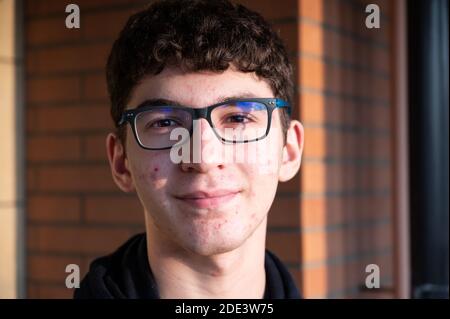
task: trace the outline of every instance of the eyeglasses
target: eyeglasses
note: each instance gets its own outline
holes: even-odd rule
[[[130,123],[137,142],[142,148],[150,150],[159,150],[168,149],[177,144],[182,144],[184,139],[174,138],[175,129],[185,129],[188,137],[192,136],[194,121],[202,118],[206,119],[217,137],[224,143],[246,143],[260,140],[266,137],[270,131],[272,112],[277,108],[286,108],[290,117],[291,109],[287,102],[277,98],[249,98],[245,99],[230,100],[202,108],[191,108],[182,106],[143,104],[134,109],[124,111],[117,125],[121,126]]]

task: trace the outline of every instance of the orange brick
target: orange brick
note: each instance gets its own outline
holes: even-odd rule
[[[355,198],[350,198],[347,196],[338,196],[326,198],[327,206],[327,224],[331,225],[336,224],[343,223],[347,221],[346,217],[347,212],[351,212],[355,202]]]
[[[27,106],[27,108],[25,114],[25,120],[26,130],[26,134],[28,134],[34,131],[36,131],[37,127],[36,128],[36,123],[35,119],[36,119],[37,110],[36,108],[32,108]]]
[[[327,152],[327,142],[326,138],[327,136],[326,132],[324,128],[318,127],[313,127],[305,125],[305,140],[303,156],[304,161],[307,161],[309,157],[316,158],[322,158],[326,156]]]
[[[332,0],[330,1],[323,1],[323,7],[322,12],[323,18],[323,22],[334,27],[339,28],[345,23],[344,19],[345,19],[344,15],[349,13],[350,11],[349,9],[345,8],[342,2]],[[304,0],[307,1],[309,0]]]
[[[302,170],[303,165],[300,169],[300,173],[295,176],[290,180],[286,182],[279,182],[277,190],[277,194],[281,194],[288,193],[290,194],[295,193],[299,193],[300,191],[300,175],[302,171]]]
[[[302,163],[302,191],[306,193],[321,193],[326,191],[326,167],[321,163],[308,162],[310,163]]]
[[[29,298],[34,299],[39,298],[39,286],[40,285],[28,282],[27,283],[27,288],[26,286],[27,292],[27,293],[26,297]]]
[[[63,196],[65,197],[57,196],[32,195],[28,197],[27,205],[28,221],[40,222],[51,221],[49,222],[61,221],[78,222],[80,219],[80,201],[78,197],[74,196]]]
[[[328,283],[328,270],[325,266],[321,265],[322,266],[308,268],[303,270],[302,273],[303,282],[302,289],[302,293],[304,298],[324,298],[327,292],[328,288],[327,281]]]
[[[295,196],[276,196],[273,204],[269,213],[268,222],[269,220],[269,226],[280,227],[294,227],[299,226],[300,203],[300,199]]]
[[[47,74],[55,72],[70,71],[80,71],[103,70],[106,64],[107,55],[111,48],[111,44],[77,44],[77,45],[34,50],[28,53],[27,58],[27,65],[28,71],[32,74]]]
[[[353,178],[348,179],[350,182],[346,184],[345,182],[347,177],[349,176],[347,172],[353,170],[354,168],[348,164],[344,163],[342,164],[336,163],[328,165],[327,170],[326,176],[327,189],[334,192],[341,190],[345,191],[346,189],[353,190],[356,188],[355,183],[356,183]]]
[[[348,75],[349,71],[330,64],[324,67],[324,81],[323,85],[325,90],[337,94],[343,94],[347,93],[345,89],[346,83],[350,83],[353,79]]]
[[[84,145],[84,151],[83,158],[90,160],[103,160],[107,161],[106,143],[106,139],[107,133],[100,133],[102,134],[89,135],[85,137],[83,141]]]
[[[37,186],[37,168],[31,167],[28,166],[26,170],[26,182],[27,190],[34,190]]]
[[[361,43],[355,41],[350,37],[330,30],[326,32],[325,37],[328,44],[327,47],[330,50],[325,50],[325,56],[335,60],[344,62],[348,64],[352,64],[361,65],[362,58],[360,57],[363,53],[361,49]]]
[[[83,27],[81,28],[83,32],[83,38],[88,40],[101,39],[116,39],[124,26],[129,17],[136,12],[138,8],[128,8],[126,9],[109,11],[105,12],[89,12],[83,16]]]
[[[339,4],[332,3],[336,6],[330,8],[327,12],[329,15],[329,21],[333,23],[338,28],[346,31],[355,32],[354,30],[362,27],[366,27],[361,23],[355,22],[355,13],[349,3],[337,3]]]
[[[391,156],[392,151],[391,149],[392,145],[392,141],[389,136],[377,135],[379,136],[374,137],[373,140],[373,149],[376,150],[377,157],[378,156],[382,158],[390,158]]]
[[[26,1],[26,7],[25,5],[27,16],[32,16],[45,14],[52,13],[56,13],[60,12],[62,14],[61,15],[65,14],[65,9],[66,5],[65,2],[60,1],[56,0],[37,0],[33,1]]]
[[[389,101],[391,97],[391,84],[387,79],[381,78],[377,76],[372,76],[369,78],[372,85],[368,86],[368,96],[370,97],[378,100]]]
[[[66,5],[71,3],[67,1],[53,0],[34,0],[32,1],[27,1],[26,6],[26,12],[27,16],[37,16],[42,15],[55,14],[60,13],[64,20],[67,15],[65,12]],[[81,14],[82,13],[90,9],[100,8],[105,7],[105,2],[100,0],[79,0],[75,3],[80,7]],[[108,0],[108,6],[124,4],[130,4],[130,0]],[[142,1],[136,0],[131,1],[137,4],[142,3]]]
[[[325,137],[326,145],[325,147],[326,151],[325,155],[328,157],[334,158],[345,157],[349,157],[349,153],[345,153],[345,144],[350,142],[349,140],[345,140],[344,134],[341,133],[336,131],[329,130],[325,130]]]
[[[299,233],[295,232],[273,232],[269,230],[267,234],[267,240],[266,245],[269,250],[276,254],[279,258],[285,262],[295,263],[300,261],[300,238]]]
[[[327,234],[322,231],[312,231],[302,234],[302,262],[309,264],[312,263],[322,262],[328,257],[327,244]]]
[[[299,75],[300,82],[303,87],[311,88],[319,90],[322,90],[325,84],[325,71],[323,63],[317,59],[313,58],[305,57],[300,57],[299,67],[300,77]]]
[[[323,8],[324,4],[322,0],[313,1],[307,0],[300,0],[299,3],[299,13],[300,17],[307,18],[320,22],[324,19],[323,14]]]
[[[28,265],[28,272],[30,280],[45,282],[49,282],[65,286],[65,280],[68,274],[65,271],[67,265],[71,264],[75,264],[81,267],[81,257],[66,257],[58,256],[36,255],[29,256],[27,261]]]
[[[40,190],[47,191],[70,191],[75,192],[110,191],[116,191],[117,187],[113,182],[109,166],[105,165],[81,165],[77,166],[57,165],[52,166],[40,167],[38,171],[38,181],[37,186]]]
[[[83,90],[85,99],[101,99],[108,103],[108,97],[106,85],[106,79],[105,74],[101,73],[99,74],[94,74],[86,75],[84,82],[84,86]]]
[[[115,250],[131,236],[133,232],[125,227],[108,228],[104,227],[70,226],[34,226],[29,226],[28,235],[28,249],[34,252],[45,253],[72,253],[85,254],[87,253],[100,255],[110,253]]]
[[[327,259],[332,260],[336,258],[339,258],[346,255],[350,255],[354,252],[354,248],[352,246],[348,241],[347,238],[351,232],[341,224],[333,225],[333,227],[325,228],[324,232],[326,232],[326,239]]]
[[[89,223],[95,223],[102,224],[100,223],[133,224],[131,223],[139,224],[144,224],[144,216],[143,207],[136,196],[119,196],[115,197],[109,196],[87,196],[85,204],[85,220]]]
[[[109,114],[109,108],[105,105],[85,105],[87,106],[53,107],[41,107],[36,110],[36,117],[34,120],[33,127],[36,131],[45,132],[71,132],[90,131],[94,130],[101,131],[106,131],[111,129],[113,124]]]
[[[81,147],[80,139],[77,137],[51,136],[47,137],[37,136],[30,136],[27,141],[27,159],[30,161],[41,161],[64,160],[76,160],[80,159]]]
[[[349,270],[347,269],[345,264],[339,264],[337,265],[332,265],[326,266],[328,275],[327,276],[327,293],[329,293],[335,291],[341,291],[345,289],[346,287],[348,275]]]
[[[365,145],[358,143],[358,141],[359,135],[352,132],[343,132],[341,133],[340,133],[338,137],[339,137],[341,142],[340,145],[341,147],[339,155],[346,157],[354,158],[359,156],[364,158],[364,154],[361,153],[361,148]],[[369,141],[365,140],[366,144]]]
[[[27,101],[32,103],[35,102],[39,103],[52,102],[67,102],[78,101],[80,98],[80,80],[78,76],[63,76],[65,77],[49,78],[33,78],[27,80]]]
[[[382,14],[389,18],[391,18],[390,21],[392,21],[394,12],[393,13],[394,3],[393,5],[392,1],[386,0],[376,0],[373,2],[366,0],[367,1],[370,3],[375,3],[379,5],[380,9],[382,12]]]
[[[393,225],[392,223],[388,223],[386,224],[382,224],[374,225],[373,230],[373,237],[370,239],[374,240],[376,248],[381,249],[387,247],[392,247],[394,246],[393,237],[393,228],[392,230]]]
[[[28,45],[37,45],[59,43],[76,41],[81,39],[82,31],[84,29],[70,29],[66,28],[65,23],[65,17],[61,14],[61,17],[43,19],[31,20],[26,20],[26,40]],[[64,9],[60,12],[62,13],[66,11]]]
[[[323,198],[304,198],[301,203],[301,228],[322,227],[326,223],[327,219],[327,211],[326,207],[327,201]]]
[[[301,120],[305,123],[320,123],[324,121],[326,116],[326,105],[325,97],[318,94],[314,94],[305,92],[301,94],[301,100],[300,104],[301,108]],[[307,135],[305,135],[305,139],[308,139]]]
[[[71,299],[73,298],[74,290],[72,289],[67,288],[64,283],[60,285],[49,285],[43,284],[39,285],[38,290],[38,297],[36,298],[43,299]]]
[[[383,72],[388,73],[390,70],[390,61],[389,52],[387,49],[378,47],[371,47],[371,51],[373,55],[371,60],[372,64],[372,67]]]
[[[299,25],[299,32],[300,44],[299,48],[302,53],[314,54],[320,57],[324,54],[324,48],[326,45],[324,41],[324,30],[318,25],[313,24],[302,21]]]

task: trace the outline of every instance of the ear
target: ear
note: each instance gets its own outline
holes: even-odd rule
[[[283,182],[287,181],[291,179],[296,175],[299,170],[301,163],[301,159],[303,150],[304,142],[304,130],[302,124],[296,120],[292,120],[288,129],[286,139],[286,143],[283,148],[282,155],[282,161],[281,166],[279,172],[279,181]]]
[[[108,158],[111,170],[112,176],[116,184],[121,190],[125,192],[129,192],[134,191],[134,183],[129,168],[128,161],[124,147],[121,140],[114,133],[109,133],[106,139],[106,146]]]

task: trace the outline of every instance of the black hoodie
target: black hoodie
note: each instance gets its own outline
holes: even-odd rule
[[[82,281],[79,288],[75,290],[74,299],[122,299],[126,298],[137,299],[159,299],[158,289],[147,259],[146,237],[145,234],[139,234],[132,237],[115,252],[110,255],[96,259],[91,263],[89,272]],[[291,276],[285,267],[277,257],[266,249],[265,258],[266,283],[264,299],[295,299],[300,298],[299,293]]]

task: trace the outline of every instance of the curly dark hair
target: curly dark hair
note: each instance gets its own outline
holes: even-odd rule
[[[116,126],[130,98],[132,90],[147,75],[158,75],[166,66],[176,66],[187,72],[205,71],[223,72],[231,66],[242,72],[253,72],[269,84],[275,96],[284,99],[292,105],[293,99],[293,71],[285,48],[281,39],[261,15],[241,5],[232,3],[226,0],[162,0],[150,4],[146,9],[131,16],[113,46],[108,59],[106,73],[108,90],[111,102],[111,115]],[[285,137],[290,120],[289,116],[284,109],[281,115],[282,129]],[[118,135],[123,140],[125,136],[125,129],[118,128]]]

